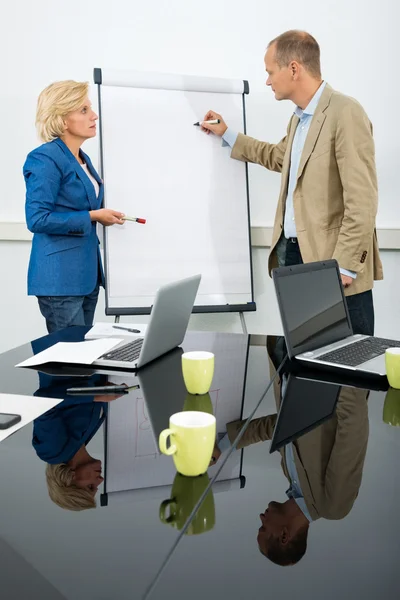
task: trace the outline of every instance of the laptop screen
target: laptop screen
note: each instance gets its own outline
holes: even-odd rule
[[[332,417],[334,412],[341,388],[342,386],[325,382],[300,378],[290,375],[283,397],[270,448],[271,453],[308,432]]]
[[[301,353],[314,350],[349,336],[353,333],[346,308],[341,284],[339,278],[336,261],[326,261],[326,263],[311,263],[288,268],[278,269],[277,274],[274,278],[286,340],[290,356],[295,356]]]

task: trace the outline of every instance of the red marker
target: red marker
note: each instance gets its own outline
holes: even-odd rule
[[[124,216],[123,219],[124,220],[135,222],[137,222],[141,224],[145,224],[146,223],[146,219],[140,218],[131,217],[127,216]]]

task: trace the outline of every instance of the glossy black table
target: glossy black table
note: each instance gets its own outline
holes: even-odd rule
[[[308,439],[331,440],[330,452],[347,458],[339,472],[340,489],[335,489],[335,478],[330,479],[331,485],[324,508],[316,501],[320,513],[310,525],[306,553],[296,565],[282,568],[261,554],[257,541],[260,517],[271,501],[285,502],[288,482],[282,470],[280,452],[269,453],[270,441],[254,442],[254,419],[267,416],[273,425],[278,404],[286,402],[276,371],[284,355],[280,341],[273,337],[229,334],[189,333],[182,345],[183,350],[199,348],[215,351],[216,358],[220,415],[253,416],[245,432],[237,422],[233,432],[242,436],[243,449],[225,450],[208,473],[210,480],[222,466],[222,475],[211,488],[213,510],[208,493],[205,504],[187,525],[188,534],[182,534],[183,522],[171,524],[171,505],[162,504],[182,489],[170,489],[176,477],[168,458],[158,472],[152,468],[130,473],[129,420],[113,430],[113,415],[126,415],[138,399],[133,393],[110,402],[107,418],[88,445],[89,452],[102,460],[106,485],[97,493],[97,509],[74,512],[59,508],[49,498],[45,478],[45,465],[32,448],[32,425],[27,426],[0,444],[1,497],[0,546],[2,598],[89,599],[162,598],[211,598],[250,599],[275,594],[282,598],[376,598],[396,596],[400,526],[397,509],[400,487],[399,481],[400,429],[383,421],[395,423],[399,397],[386,391],[385,381],[346,380],[339,375],[305,373],[286,363],[281,374],[291,371],[292,397],[302,408],[302,436],[293,439],[301,451]],[[20,394],[66,397],[64,390],[71,381],[86,381],[86,377],[59,376],[59,367],[44,377],[34,370],[13,368],[15,364],[42,348],[56,341],[77,341],[83,338],[85,328],[72,328],[0,355],[0,392]],[[145,427],[154,429],[154,439],[170,413],[188,401],[179,378],[178,359],[166,369],[157,361],[151,366],[164,376],[175,371],[175,376],[164,380],[153,373],[149,380],[160,385],[147,388],[144,404],[148,411]],[[318,425],[315,402],[309,400],[321,381],[338,388],[338,401]],[[320,446],[315,445],[315,461],[304,467],[310,482],[326,478],[318,471]],[[128,373],[89,373],[98,381],[131,380]],[[339,429],[336,423],[352,414],[350,427]],[[185,506],[186,513],[198,498],[198,489]],[[296,397],[292,382],[302,380]],[[287,426],[292,433],[296,428],[288,416]],[[111,491],[111,486],[123,488],[125,477],[127,490]],[[217,392],[211,394],[214,410]],[[140,488],[136,476],[147,485]],[[349,468],[354,460],[358,469]]]

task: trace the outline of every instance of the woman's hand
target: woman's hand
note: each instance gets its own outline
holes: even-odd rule
[[[91,221],[95,221],[100,223],[104,226],[110,226],[116,224],[124,224],[124,213],[110,209],[103,208],[103,209],[94,210],[89,212],[90,217]]]

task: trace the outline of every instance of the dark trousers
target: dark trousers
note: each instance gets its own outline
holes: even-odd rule
[[[351,322],[354,334],[374,335],[374,311],[372,289],[361,293],[346,297]],[[303,263],[298,242],[289,240],[286,243],[285,266],[289,266]]]
[[[99,290],[99,285],[98,283],[92,293],[86,296],[43,296],[37,297],[40,310],[46,321],[48,333],[52,333],[61,329],[72,326],[89,326],[93,325],[94,316],[98,298]]]

